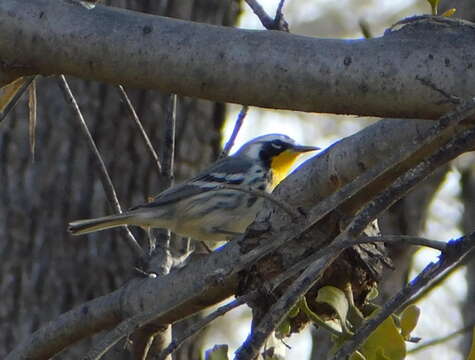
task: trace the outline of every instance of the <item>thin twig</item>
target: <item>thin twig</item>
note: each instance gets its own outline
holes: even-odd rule
[[[360,29],[365,39],[369,39],[373,38],[370,27],[367,21],[363,19],[361,19],[358,24],[359,24]]]
[[[1,108],[0,111],[0,122],[4,119],[15,106],[19,100],[31,83],[35,80],[36,76],[27,76],[29,77],[25,77],[15,80],[21,83],[18,88],[14,89],[14,93],[12,97],[10,99],[8,103],[3,110]],[[11,86],[11,84],[10,84],[6,86]]]
[[[244,105],[241,109],[236,120],[232,133],[229,139],[225,145],[222,152],[218,158],[222,158],[228,156],[230,151],[232,148],[234,144],[238,134],[242,126],[244,118],[246,117],[248,110],[248,106]]]
[[[278,5],[274,19],[274,27],[278,30],[282,31],[289,32],[289,26],[287,22],[284,18],[283,11],[283,7],[285,3],[285,0],[280,0]]]
[[[361,240],[367,240],[370,242],[398,243],[407,243],[413,245],[428,247],[440,251],[444,251],[448,243],[441,241],[433,240],[421,237],[404,235],[382,235],[375,237],[365,237]]]
[[[164,148],[168,154],[164,154],[162,162],[163,164],[162,172],[162,176],[166,177],[168,182],[167,186],[172,185],[174,180],[174,168],[175,146],[176,120],[176,114],[177,94],[171,94],[169,101],[169,106],[166,119],[166,127],[164,143]]]
[[[285,3],[285,0],[280,0],[278,6],[276,10],[276,14],[275,18],[281,17],[283,14],[282,9],[283,11],[283,7]]]
[[[413,348],[407,351],[408,354],[413,354],[429,347],[444,343],[456,337],[465,333],[473,330],[475,326],[475,322],[472,322],[472,323],[462,328],[452,332],[449,334],[424,342],[416,347]]]
[[[174,181],[174,168],[175,146],[176,124],[176,110],[177,94],[170,94],[168,107],[165,120],[165,131],[163,140],[162,155],[162,166],[159,178],[159,191],[163,191],[173,185]],[[161,267],[165,266],[165,264],[171,264],[170,255],[168,252],[171,233],[170,235],[170,230],[160,231],[159,242],[159,246],[165,253],[160,256],[161,260],[159,262]]]
[[[371,237],[364,235],[354,240],[347,239],[337,243],[334,242],[295,264],[290,268],[285,271],[285,273],[277,275],[271,282],[270,292],[274,291],[278,285],[290,278],[298,274],[303,270],[307,268],[318,259],[325,256],[330,255],[338,251],[344,250],[359,244],[381,242],[395,244],[407,244],[423,246],[427,246],[441,251],[445,250],[447,243],[416,237],[408,237],[395,235]]]
[[[138,127],[147,147],[152,155],[157,167],[159,173],[163,170],[157,153],[152,144],[138,116],[124,88],[122,85],[118,85],[117,88],[122,99],[125,104],[128,111],[129,115],[135,122]]]
[[[268,30],[277,30],[284,31],[288,32],[288,25],[283,17],[282,12],[282,8],[285,0],[281,0],[278,7],[275,18],[274,19],[266,13],[264,9],[259,3],[258,1],[254,0],[245,0],[248,5],[259,19],[264,27]]]
[[[162,190],[173,185],[174,181],[175,133],[176,135],[176,111],[177,95],[172,93],[169,97],[169,104],[166,115],[165,122],[164,145],[162,149],[162,170],[159,177],[160,181],[160,187]],[[161,353],[162,347],[171,337],[171,325],[167,324],[160,324],[157,332],[157,327],[153,326],[149,329],[149,326],[145,326],[134,333],[134,351],[137,358],[146,359],[149,352],[153,345],[153,354]],[[157,240],[157,247],[148,264],[149,271],[156,273],[160,275],[165,275],[169,273],[173,263],[173,258],[170,249],[170,244],[171,234],[170,230],[160,230],[155,241],[151,231],[149,231],[149,239],[152,249],[152,244]]]
[[[33,80],[30,87],[28,87],[29,95],[28,99],[29,117],[28,131],[29,135],[30,149],[31,160],[33,164],[35,160],[36,137],[37,115],[37,99],[36,82],[37,81]]]
[[[460,263],[453,267],[452,268],[440,276],[427,287],[423,289],[414,296],[411,300],[411,304],[416,304],[420,302],[425,298],[434,290],[458,270],[465,265],[464,263]]]
[[[359,347],[374,330],[387,318],[393,313],[404,306],[416,293],[429,284],[442,273],[455,266],[475,247],[475,232],[469,235],[448,243],[446,250],[436,263],[431,263],[414,279],[385,304],[381,310],[372,318],[364,323],[350,340],[342,346],[338,352],[334,355],[333,360],[344,359],[358,349]]]
[[[117,343],[124,338],[131,335],[134,331],[147,324],[154,315],[160,316],[160,315],[165,313],[166,311],[161,312],[157,314],[155,311],[148,311],[124,320],[111,330],[102,336],[99,342],[89,350],[87,354],[81,360],[99,360]]]
[[[211,322],[217,318],[223,315],[237,307],[247,302],[257,294],[256,292],[252,292],[236,299],[218,308],[214,311],[199,321],[186,328],[184,332],[179,336],[181,337],[175,339],[158,355],[157,360],[164,360],[167,356],[171,354],[179,348],[183,343],[187,339],[192,336],[196,334],[207,326]]]
[[[272,29],[274,24],[274,20],[268,15],[264,9],[259,3],[258,1],[254,0],[245,0],[246,2],[253,11],[256,16],[258,17],[262,24],[266,29],[270,30]]]
[[[120,214],[122,210],[120,205],[111,179],[107,171],[107,169],[98,149],[90,133],[86,123],[75,98],[71,91],[64,75],[60,75],[58,78],[58,84],[62,91],[68,104],[70,104],[75,115],[80,124],[80,127],[90,149],[94,155],[98,166],[100,179],[108,200],[112,207]],[[135,238],[128,228],[129,227],[124,226],[127,242],[138,257],[142,257],[144,254],[143,250],[140,246]]]
[[[284,211],[290,216],[294,219],[296,219],[302,216],[299,212],[294,209],[288,204],[282,200],[278,199],[270,193],[263,191],[257,190],[250,187],[245,187],[236,185],[226,184],[214,184],[212,191],[216,191],[226,189],[238,191],[250,194],[255,196],[264,198],[276,205]]]

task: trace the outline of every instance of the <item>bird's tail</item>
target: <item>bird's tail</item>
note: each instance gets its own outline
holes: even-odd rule
[[[74,235],[80,235],[103,230],[124,225],[127,225],[131,223],[135,217],[133,214],[127,213],[122,214],[114,215],[91,219],[79,220],[69,223],[68,230]]]

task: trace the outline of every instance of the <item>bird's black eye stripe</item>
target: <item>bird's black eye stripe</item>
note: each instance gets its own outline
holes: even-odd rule
[[[272,141],[267,143],[263,145],[260,155],[261,160],[265,161],[265,162],[269,160],[274,156],[278,155],[290,147],[292,145],[280,140],[274,140]]]

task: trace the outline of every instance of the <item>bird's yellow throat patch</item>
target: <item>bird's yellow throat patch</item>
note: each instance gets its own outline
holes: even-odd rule
[[[276,186],[286,177],[292,166],[296,160],[302,153],[289,150],[287,150],[272,159],[271,163],[272,175],[273,173],[272,180],[272,190]]]

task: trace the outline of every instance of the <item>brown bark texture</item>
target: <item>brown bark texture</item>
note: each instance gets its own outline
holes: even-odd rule
[[[462,174],[461,183],[461,200],[464,206],[464,211],[462,219],[461,230],[463,233],[467,233],[475,228],[475,173],[472,166],[461,166],[460,170]],[[472,251],[465,261],[466,267],[466,272],[467,294],[462,309],[464,326],[473,326],[475,319],[474,309],[475,293],[475,264],[473,260],[475,255]],[[449,8],[456,8],[456,16],[471,21],[475,21],[475,3],[470,0],[454,0],[442,4],[441,9],[443,12]],[[466,357],[468,355],[472,341],[472,332],[468,331],[464,335],[461,345],[460,350]],[[471,161],[467,161],[468,164],[473,163],[473,157]]]
[[[118,231],[103,232],[86,237],[72,238],[66,231],[67,223],[73,219],[99,216],[111,212],[99,179],[94,159],[80,133],[78,124],[58,87],[55,79],[40,79],[37,86],[38,102],[38,123],[36,131],[36,153],[33,159],[29,149],[28,126],[28,111],[25,101],[21,102],[0,126],[0,292],[0,357],[4,357],[7,352],[36,329],[59,314],[83,302],[112,291],[137,274],[133,269],[133,255]],[[130,119],[115,87],[94,82],[68,79],[91,132],[104,158],[123,209],[142,202],[155,193],[159,186],[156,166],[142,139],[134,122]],[[176,133],[176,180],[188,177],[215,159],[220,147],[220,132],[224,118],[224,106],[209,101],[178,97]],[[113,0],[106,4],[157,14],[222,25],[233,25],[239,9],[237,2],[216,0],[150,1]],[[156,149],[160,152],[166,111],[171,96],[157,91],[127,90],[141,120]],[[61,354],[56,358],[68,359],[84,352],[88,344],[83,343],[69,352]],[[107,356],[117,359],[123,354],[122,347],[118,347]],[[139,239],[144,239],[144,233],[137,233]]]

